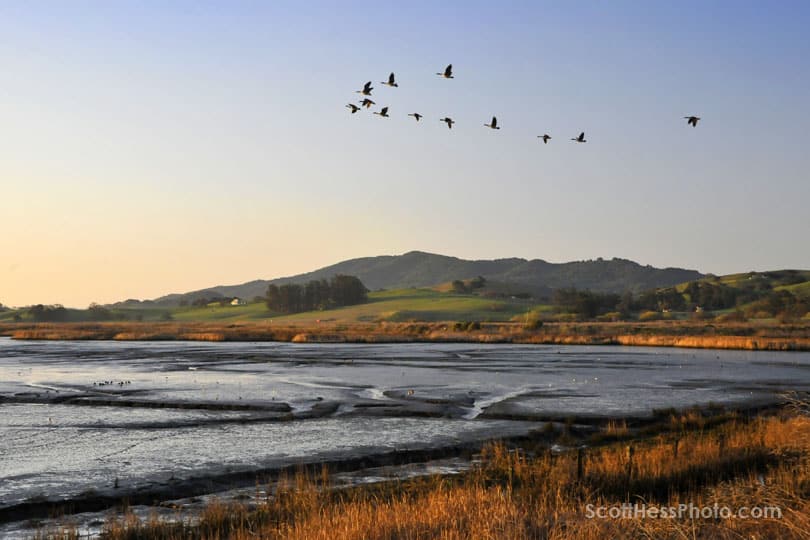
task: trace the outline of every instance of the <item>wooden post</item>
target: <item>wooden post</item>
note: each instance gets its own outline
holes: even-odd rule
[[[582,481],[584,474],[584,454],[585,452],[584,447],[579,447],[577,451],[577,481],[580,482]]]
[[[679,446],[680,438],[676,438],[673,443],[673,455],[675,459],[677,459],[679,451]]]

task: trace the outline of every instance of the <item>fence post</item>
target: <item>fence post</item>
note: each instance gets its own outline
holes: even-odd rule
[[[584,474],[584,455],[585,451],[584,447],[579,447],[577,451],[577,481],[580,482],[582,481]]]

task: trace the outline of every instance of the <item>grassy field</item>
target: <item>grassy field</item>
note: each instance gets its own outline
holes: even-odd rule
[[[400,290],[373,292],[369,294],[369,303],[328,310],[307,312],[288,315],[270,312],[262,302],[239,306],[220,306],[184,307],[162,310],[158,309],[122,312],[131,318],[134,313],[142,313],[145,321],[160,320],[164,313],[169,312],[173,320],[210,322],[219,321],[246,321],[269,320],[280,323],[302,323],[331,322],[346,323],[388,321],[392,322],[472,320],[483,321],[507,321],[533,307],[530,302],[513,299],[490,299],[469,295],[459,295],[428,289],[405,289]],[[4,320],[10,320],[8,314]]]
[[[107,308],[110,316],[107,320],[118,320],[150,322],[172,320],[183,322],[245,322],[271,321],[283,324],[311,324],[332,323],[347,324],[381,322],[436,322],[440,321],[525,322],[532,318],[548,321],[571,321],[577,319],[572,314],[556,312],[554,306],[529,299],[521,299],[510,295],[506,284],[490,284],[491,289],[479,289],[473,294],[458,294],[451,292],[450,283],[433,287],[370,292],[368,303],[341,308],[293,314],[273,313],[262,302],[236,306],[213,304],[206,306],[156,307],[152,305]],[[774,291],[786,291],[798,298],[810,298],[810,271],[779,271],[760,273],[743,273],[702,279],[705,283],[718,284],[743,290],[756,284],[763,285]],[[771,322],[778,314],[774,312],[763,312],[755,301],[724,309],[716,309],[710,314],[720,316],[744,312],[748,318]],[[27,310],[0,310],[0,323],[9,323],[20,317],[22,322],[33,322]],[[95,320],[87,310],[67,309],[66,322],[91,322]],[[658,313],[658,318],[677,320],[691,319],[695,314],[690,310],[676,312]],[[683,294],[688,284],[684,283],[674,288]],[[641,316],[639,312],[632,315],[631,319]],[[802,318],[801,312],[791,320]],[[690,302],[688,294],[684,294],[686,301]]]
[[[532,302],[515,299],[490,299],[479,296],[454,294],[430,289],[405,289],[399,290],[373,292],[369,293],[369,302],[365,304],[321,311],[315,311],[288,315],[269,311],[264,303],[254,303],[238,306],[224,305],[164,308],[155,307],[141,308],[111,308],[112,314],[124,320],[153,321],[167,320],[211,322],[272,320],[279,322],[313,323],[317,321],[349,323],[377,321],[437,321],[458,320],[505,321],[532,308]],[[86,321],[87,312],[83,310],[69,309],[67,322]],[[0,311],[0,322],[12,322],[17,311]],[[23,322],[28,322],[23,312]]]
[[[774,289],[778,290],[785,290],[791,293],[804,298],[810,298],[810,281],[804,281],[806,282],[789,285],[779,286]]]
[[[627,538],[810,539],[810,420],[795,408],[778,413],[751,417],[732,412],[681,411],[661,414],[659,424],[630,429],[623,423],[608,424],[600,431],[584,438],[568,428],[546,430],[516,447],[495,443],[484,446],[478,466],[464,475],[453,477],[438,476],[342,489],[332,489],[328,471],[302,470],[280,477],[255,504],[211,502],[197,521],[178,519],[163,522],[156,518],[142,520],[132,515],[107,520],[101,537],[107,540],[186,539],[344,539],[497,538],[580,539]],[[633,504],[659,510],[659,514],[631,514],[618,518],[614,512]],[[564,450],[553,454],[547,449],[555,440]],[[70,525],[58,533],[60,538],[72,538]],[[657,517],[664,508],[669,517]]]

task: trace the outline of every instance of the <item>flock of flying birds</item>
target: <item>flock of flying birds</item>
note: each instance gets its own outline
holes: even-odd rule
[[[349,108],[352,114],[356,113],[364,107],[367,109],[376,104],[370,97],[373,91],[372,82],[368,80],[361,90],[354,91],[364,96],[359,106],[353,103],[348,103],[345,107]],[[453,78],[452,64],[449,64],[443,72],[438,72],[435,74],[448,80]],[[389,76],[387,81],[380,82],[382,84],[394,88],[398,87],[393,71]],[[687,120],[687,124],[696,127],[700,117],[692,115],[683,117]],[[485,123],[484,126],[497,131],[501,128],[497,124],[497,119],[494,115],[489,124]],[[388,111],[390,107],[386,106],[372,113],[385,118],[389,117]],[[448,129],[452,129],[452,125],[456,122],[451,118],[447,116],[438,120],[447,124]],[[570,139],[579,143],[586,143],[585,134],[586,133],[582,132],[576,137]],[[418,122],[423,118],[422,114],[416,112],[407,114]],[[536,136],[542,140],[545,145],[552,137],[546,133],[546,134]]]

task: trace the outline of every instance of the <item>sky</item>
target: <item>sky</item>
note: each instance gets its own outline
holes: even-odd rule
[[[323,1],[5,0],[0,5],[0,302],[11,306],[58,303],[77,307],[301,273],[350,258],[421,250],[474,259],[509,257],[539,258],[553,262],[619,257],[657,266],[679,266],[717,274],[783,268],[810,268],[810,154],[805,137],[810,121],[810,2],[682,1],[479,2],[475,1]],[[345,108],[368,79],[374,83],[374,110],[389,105],[390,119]],[[434,75],[450,62],[455,67],[452,81]],[[399,89],[378,84],[395,71]],[[686,125],[685,115],[701,116],[697,129]],[[451,131],[438,120],[446,115],[457,120]],[[502,130],[482,126],[495,114]],[[545,132],[553,137],[547,146],[535,137]],[[585,130],[587,144],[569,141]],[[409,112],[425,115],[417,125]]]

